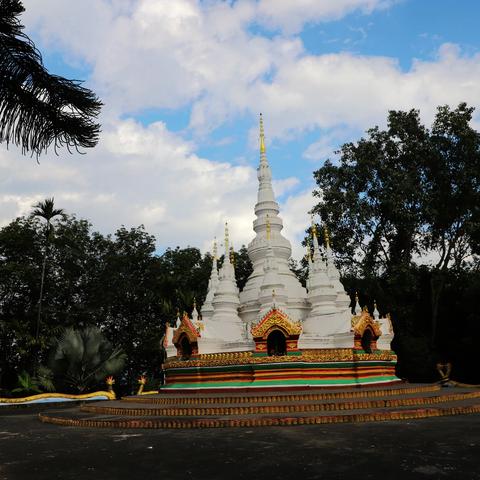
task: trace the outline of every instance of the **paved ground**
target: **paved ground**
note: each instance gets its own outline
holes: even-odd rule
[[[89,479],[160,479],[164,480],[191,479],[225,480],[244,479],[254,480],[361,479],[443,479],[480,480],[480,415],[436,418],[412,421],[292,427],[275,427],[248,429],[228,429],[169,431],[149,430],[77,429],[40,423],[35,417],[39,410],[25,409],[4,411],[0,409],[0,480]]]

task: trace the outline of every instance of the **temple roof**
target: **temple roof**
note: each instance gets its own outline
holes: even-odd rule
[[[257,324],[252,326],[251,333],[254,338],[263,337],[274,327],[278,327],[283,330],[288,335],[300,335],[302,330],[300,322],[292,322],[287,314],[276,308],[272,308]]]

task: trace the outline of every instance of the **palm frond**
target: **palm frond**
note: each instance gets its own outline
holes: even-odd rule
[[[34,209],[31,214],[34,217],[40,217],[44,219],[48,222],[53,218],[60,215],[64,215],[64,209],[58,209],[54,208],[54,197],[52,197],[39,202],[33,206]]]
[[[30,151],[38,156],[53,144],[55,149],[60,146],[72,147],[76,149],[94,147],[97,143],[101,126],[93,120],[99,115],[102,104],[95,94],[82,86],[80,81],[66,79],[49,73],[43,65],[41,54],[26,34],[17,17],[24,10],[19,0],[0,0],[0,142],[12,143],[21,147],[23,154]]]
[[[114,349],[110,343],[97,327],[87,327],[80,330],[70,328],[65,330],[63,334],[59,339],[50,362],[52,370],[60,380],[78,391],[83,391],[109,374],[114,374],[123,368],[126,358],[125,353],[120,349]]]

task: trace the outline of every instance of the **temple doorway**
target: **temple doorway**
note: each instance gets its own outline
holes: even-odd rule
[[[372,348],[373,336],[372,331],[368,328],[367,328],[364,333],[361,339],[361,343],[363,351],[367,353],[372,353]]]
[[[188,336],[183,336],[180,343],[181,351],[181,357],[183,360],[187,360],[191,358],[192,352],[192,347],[187,337]]]
[[[268,335],[267,340],[267,351],[269,356],[281,356],[286,355],[286,339],[283,333],[278,330],[274,330]]]

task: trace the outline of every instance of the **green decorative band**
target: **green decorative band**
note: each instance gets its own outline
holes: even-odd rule
[[[286,362],[279,362],[267,364],[256,364],[217,366],[173,368],[166,371],[166,384],[163,389],[175,388],[206,388],[258,386],[287,386],[291,385],[306,386],[345,386],[363,384],[370,384],[400,381],[395,375],[395,365],[390,362],[382,361],[366,361],[362,362],[298,362],[294,363]]]

